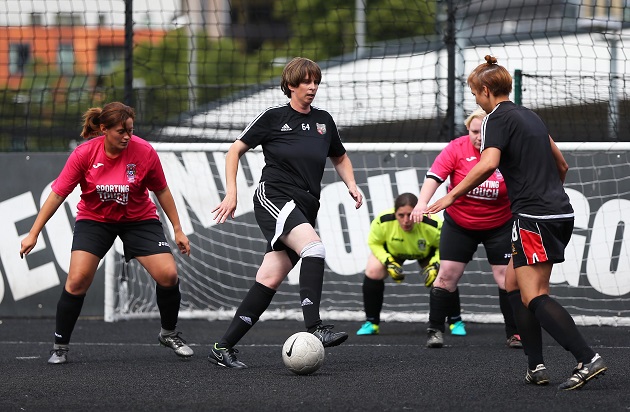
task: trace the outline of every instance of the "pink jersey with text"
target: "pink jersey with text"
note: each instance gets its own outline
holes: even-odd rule
[[[447,208],[448,213],[459,226],[469,230],[484,230],[498,227],[507,222],[512,216],[506,187],[503,177],[498,168],[486,181],[465,195],[458,198],[452,205]],[[470,137],[466,135],[453,140],[449,143],[437,157],[427,173],[428,176],[434,176],[444,182],[450,176],[449,191],[463,180],[473,167],[479,162],[481,154],[470,142]]]
[[[166,188],[167,184],[159,157],[151,145],[144,140],[134,135],[119,156],[113,159],[107,156],[104,149],[104,136],[93,138],[77,146],[71,154],[59,176],[52,184],[52,190],[60,196],[67,197],[79,183],[82,192],[76,220],[87,219],[102,222],[126,222],[153,219],[159,219],[156,206],[150,198],[148,191],[159,191]]]

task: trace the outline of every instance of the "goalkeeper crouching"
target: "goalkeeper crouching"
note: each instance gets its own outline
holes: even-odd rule
[[[366,321],[357,332],[357,335],[374,335],[380,332],[380,315],[384,300],[385,279],[391,277],[394,282],[401,283],[407,274],[403,269],[403,265],[406,260],[418,260],[421,280],[427,288],[431,287],[438,274],[440,258],[439,252],[440,234],[442,223],[436,216],[430,218],[426,217],[420,222],[414,223],[411,218],[411,214],[419,199],[411,193],[403,193],[397,197],[393,208],[381,212],[372,222],[368,239],[368,244],[371,251],[367,264],[362,288]],[[465,326],[461,320],[459,298],[456,298],[449,309],[448,321],[452,326],[451,333],[458,335],[466,335]]]

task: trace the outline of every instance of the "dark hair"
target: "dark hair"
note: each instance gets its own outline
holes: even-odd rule
[[[301,57],[295,57],[284,67],[281,82],[281,89],[287,97],[291,98],[291,91],[288,86],[295,87],[299,86],[302,81],[308,78],[318,84],[321,82],[322,75],[320,67],[316,63],[309,59]]]
[[[81,135],[84,139],[88,139],[97,136],[102,132],[100,126],[102,125],[106,128],[114,127],[118,125],[123,124],[129,119],[135,120],[135,113],[134,109],[120,102],[111,102],[102,108],[98,107],[88,109],[83,116],[83,129]]]
[[[414,207],[417,205],[418,199],[414,194],[410,193],[403,193],[398,196],[395,200],[394,206],[396,212],[399,208],[406,206],[410,206]]]
[[[474,91],[480,91],[485,85],[492,95],[497,96],[509,95],[512,90],[512,78],[509,72],[503,66],[498,65],[496,57],[488,55],[485,56],[486,63],[482,63],[473,70],[468,77],[467,82],[470,88]]]

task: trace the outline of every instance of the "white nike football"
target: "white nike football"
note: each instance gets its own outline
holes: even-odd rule
[[[323,363],[325,355],[324,347],[320,340],[312,334],[307,332],[297,332],[288,338],[285,342],[282,349],[282,356],[285,366],[294,373],[300,375],[305,375],[313,373],[319,369]]]

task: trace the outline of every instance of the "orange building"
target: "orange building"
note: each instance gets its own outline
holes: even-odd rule
[[[124,55],[125,33],[124,28],[76,26],[14,26],[12,27],[0,27],[0,87],[19,88],[24,77],[29,75],[29,69],[35,64],[37,69],[70,76],[75,75],[83,75],[95,80],[99,75],[109,74],[113,65],[122,62]],[[166,34],[165,30],[152,28],[134,29],[133,40],[135,44],[146,42],[159,42]]]

